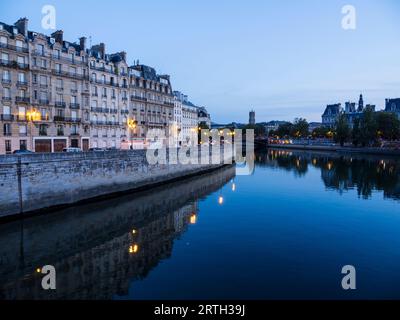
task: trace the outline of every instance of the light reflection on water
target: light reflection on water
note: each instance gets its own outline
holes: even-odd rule
[[[137,195],[64,210],[56,214],[0,226],[0,277],[2,285],[0,292],[2,298],[147,299],[241,299],[323,298],[342,299],[367,298],[400,298],[400,250],[400,209],[400,159],[357,155],[347,156],[325,153],[270,150],[256,153],[256,170],[252,176],[234,176],[234,168],[227,168],[218,172]],[[33,271],[44,264],[54,264],[58,272],[56,293],[43,292],[39,286],[40,281]],[[341,268],[349,263],[357,269],[357,290],[350,292],[341,290]]]

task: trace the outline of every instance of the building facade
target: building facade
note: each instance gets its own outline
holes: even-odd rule
[[[386,99],[385,102],[385,111],[387,112],[391,112],[395,113],[398,117],[400,120],[400,98],[397,98],[393,99]]]
[[[344,111],[340,103],[327,106],[322,116],[322,125],[326,127],[334,127],[338,119],[340,114],[344,114],[350,127],[354,127],[353,126],[356,120],[361,118],[365,109],[369,109],[375,112],[377,107],[374,105],[368,104],[364,106],[364,100],[362,95],[360,95],[358,104],[351,102],[347,102],[346,101]]]
[[[88,48],[84,36],[76,43],[65,41],[61,29],[49,36],[28,30],[28,20],[24,18],[11,25],[0,22],[0,56],[1,92],[0,119],[1,123],[0,142],[0,154],[11,153],[16,150],[29,150],[37,152],[59,152],[68,147],[76,147],[86,150],[90,148],[139,148],[147,146],[146,136],[150,129],[160,129],[168,138],[174,124],[177,131],[182,128],[182,118],[181,104],[175,102],[169,75],[158,75],[155,69],[138,63],[128,66],[126,52],[107,54],[105,44],[101,43]]]

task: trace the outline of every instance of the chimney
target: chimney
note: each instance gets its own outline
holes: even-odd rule
[[[80,45],[81,51],[85,51],[86,49],[86,45],[87,39],[86,37],[82,37],[78,39],[80,40]]]
[[[28,19],[26,18],[20,18],[14,25],[17,27],[18,31],[26,37],[27,37],[28,33]]]
[[[121,51],[123,52],[120,52],[121,57],[124,62],[126,62],[127,55],[125,51]]]
[[[104,43],[100,43],[99,48],[99,49],[102,59],[105,59],[105,45]]]
[[[54,38],[56,39],[54,40],[62,45],[63,43],[63,32],[62,30],[58,30],[56,31],[52,34],[50,35]]]

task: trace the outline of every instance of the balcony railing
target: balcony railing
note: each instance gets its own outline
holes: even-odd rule
[[[70,103],[70,108],[73,109],[80,109],[80,104],[76,103]]]
[[[10,132],[4,132],[4,136],[12,136],[12,133]]]
[[[91,107],[91,111],[93,112],[104,113],[109,113],[110,111],[110,109],[108,108],[95,107]]]
[[[164,104],[170,106],[174,106],[174,103],[165,101]]]
[[[55,107],[60,108],[64,108],[66,107],[66,103],[65,102],[57,101],[55,103]]]
[[[132,95],[131,97],[131,101],[135,100],[146,101],[147,101],[147,98],[135,95]]]
[[[4,78],[1,80],[2,84],[11,84],[11,79],[6,79]]]
[[[11,97],[4,97],[3,95],[2,100],[3,101],[11,101]]]
[[[119,122],[115,121],[97,121],[93,120],[92,119],[91,124],[98,125],[119,125]]]
[[[68,57],[64,57],[56,55],[53,55],[52,57],[53,59],[58,61],[67,63],[77,65],[86,64],[86,61],[79,60],[77,57],[78,60],[69,58]]]
[[[70,72],[54,69],[53,68],[52,73],[55,75],[60,76],[64,76],[69,77],[74,79],[83,80],[88,80],[88,76],[86,75],[81,74],[77,73]]]
[[[17,103],[30,103],[30,98],[28,97],[20,97],[19,96],[15,97],[16,104]]]
[[[49,100],[47,99],[39,99],[38,101],[40,105],[49,105]]]
[[[75,118],[60,116],[54,116],[54,121],[59,122],[64,122],[77,123],[81,122],[81,119],[79,118]]]
[[[24,47],[15,46],[7,43],[0,43],[0,47],[3,48],[4,48],[12,50],[19,52],[26,53],[28,53],[28,48]]]
[[[6,60],[0,59],[0,66],[10,67],[14,68],[27,69],[29,68],[29,64],[23,63],[18,63],[20,62],[10,60]]]
[[[4,121],[13,121],[14,119],[14,115],[8,114],[2,114],[1,116],[1,120]]]
[[[109,109],[110,113],[117,114],[118,112],[118,110],[116,109],[110,109],[110,111]]]
[[[17,81],[17,86],[27,86],[28,84],[28,82],[26,81]]]
[[[103,67],[101,67],[90,65],[90,69],[100,71],[109,73],[114,74],[116,74],[114,70],[111,67],[111,69]]]
[[[129,110],[121,110],[121,114],[129,114]]]

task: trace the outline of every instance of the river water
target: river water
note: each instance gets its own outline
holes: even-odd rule
[[[212,173],[147,191],[105,201],[74,207],[37,217],[0,225],[0,299],[263,299],[383,299],[400,298],[400,159],[361,155],[345,156],[327,153],[269,150],[256,153],[256,165],[254,173],[248,176],[235,176],[235,167],[227,167]],[[57,290],[44,291],[41,286],[43,275],[36,270],[46,265],[53,265],[56,270]],[[356,290],[342,290],[342,266],[353,265],[356,271]]]

